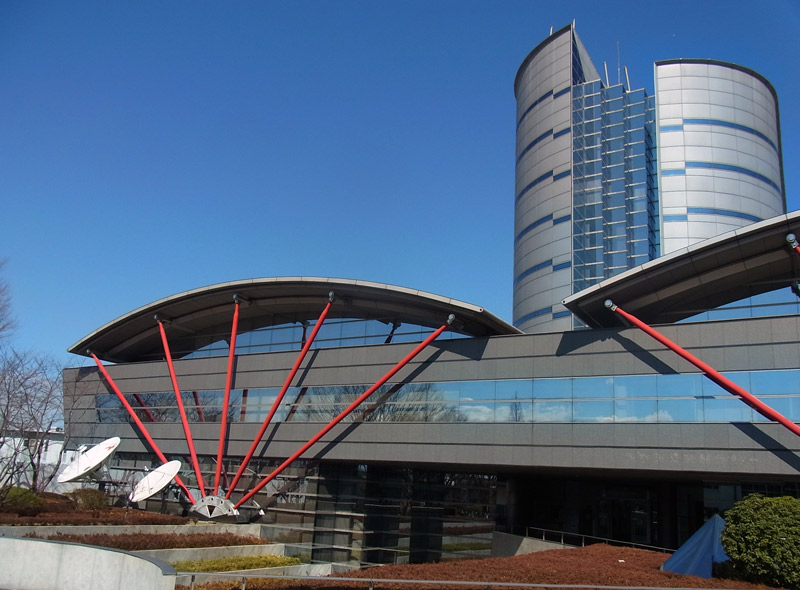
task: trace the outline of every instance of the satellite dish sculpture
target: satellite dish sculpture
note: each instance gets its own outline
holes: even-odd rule
[[[84,446],[79,447],[77,456],[62,472],[57,479],[58,483],[67,483],[82,480],[98,480],[98,474],[103,471],[107,471],[106,466],[112,458],[121,441],[120,437],[112,437],[88,449]],[[102,478],[110,479],[106,473]]]
[[[147,499],[161,491],[173,480],[180,470],[182,463],[176,459],[168,462],[149,472],[135,486],[129,497],[131,502],[139,502]]]

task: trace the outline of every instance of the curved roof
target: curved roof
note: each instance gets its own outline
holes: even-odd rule
[[[450,330],[472,336],[486,336],[521,333],[518,329],[498,318],[481,307],[417,290],[366,281],[313,277],[277,277],[251,279],[217,284],[173,295],[136,309],[94,331],[70,347],[68,352],[88,356],[88,350],[104,360],[114,362],[132,362],[151,357],[163,350],[155,316],[169,320],[170,349],[177,351],[192,351],[219,340],[219,334],[229,333],[232,319],[234,293],[246,302],[240,306],[239,332],[291,322],[316,321],[328,300],[329,292],[334,291],[335,301],[327,317],[366,318],[384,318],[434,328],[441,326],[451,313],[456,316]]]
[[[732,302],[794,284],[800,280],[800,256],[787,245],[786,236],[791,232],[800,238],[800,211],[774,217],[692,245],[615,276],[566,298],[562,303],[590,327],[609,327],[623,325],[621,318],[604,307],[604,301],[608,299],[648,324],[671,323]]]

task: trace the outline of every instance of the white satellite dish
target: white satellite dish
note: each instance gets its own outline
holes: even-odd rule
[[[113,437],[103,441],[87,450],[80,448],[77,456],[62,472],[57,479],[58,483],[66,483],[85,478],[89,479],[109,461],[122,440],[118,437]]]
[[[181,462],[177,460],[173,460],[164,464],[150,472],[141,480],[135,486],[129,497],[131,502],[138,502],[146,499],[154,495],[159,492],[169,484],[177,474],[181,467]]]

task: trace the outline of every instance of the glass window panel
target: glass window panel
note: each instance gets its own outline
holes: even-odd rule
[[[755,371],[751,373],[751,393],[757,396],[764,395],[791,393],[800,393],[800,371],[796,370],[791,370],[787,371]]]
[[[520,399],[512,402],[495,404],[495,420],[499,422],[530,422],[533,418],[533,407],[531,399]]]
[[[464,420],[470,422],[494,422],[494,403],[462,403],[459,405],[458,409]]]
[[[576,401],[573,404],[573,421],[578,422],[609,422],[613,420],[614,408],[614,400],[600,401]]]
[[[753,421],[753,411],[739,399],[727,394],[727,397],[703,397],[704,421],[711,422],[748,422]]]
[[[541,379],[533,381],[533,395],[535,399],[543,398],[554,399],[570,399],[572,396],[572,391],[573,379]]]
[[[781,414],[793,422],[800,422],[800,396],[777,396],[775,397],[763,397],[762,401]],[[754,411],[754,419],[758,421],[768,421],[768,419]]]
[[[613,397],[613,379],[610,377],[595,377],[591,378],[577,378],[573,380],[573,395],[575,399],[596,398],[609,398]]]
[[[750,372],[736,372],[734,373],[723,373],[723,376],[727,378],[747,391],[750,390]],[[728,391],[718,385],[706,377],[703,381],[703,395],[707,396],[712,395],[731,395]]]
[[[658,418],[660,422],[699,422],[703,421],[703,404],[701,399],[673,399],[666,398],[658,400]]]
[[[623,122],[623,111],[619,111],[611,112],[604,116],[604,121],[608,124],[618,124]]]
[[[507,400],[530,399],[533,397],[533,380],[505,380],[496,382],[496,400]]]
[[[409,391],[415,391],[414,395],[415,399],[430,399],[432,395],[434,399],[458,402],[464,395],[463,388],[472,384],[459,382],[445,382],[432,384],[428,387],[424,388],[409,389]]]
[[[476,381],[474,382],[464,382],[460,384],[461,394],[459,399],[463,402],[465,401],[486,400],[495,400],[495,391],[496,381]]]
[[[614,378],[614,396],[618,398],[623,397],[657,397],[657,385],[655,376],[618,376]]]
[[[654,422],[658,420],[658,408],[656,399],[650,400],[616,400],[614,403],[614,418],[616,422]]]
[[[462,422],[466,420],[465,414],[462,410],[459,405],[453,402],[434,402],[427,405],[427,421],[434,422]],[[484,404],[485,407],[491,409],[491,404]]]
[[[557,402],[549,402],[533,401],[533,418],[534,422],[568,422],[572,420],[572,407],[571,403]]]

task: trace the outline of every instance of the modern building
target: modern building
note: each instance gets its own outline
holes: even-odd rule
[[[738,65],[705,59],[660,61],[655,64],[655,95],[650,97],[644,89],[631,89],[627,79],[613,84],[596,69],[572,24],[550,35],[527,56],[518,71],[514,88],[517,101],[517,144],[514,252],[514,325],[527,332],[566,330],[582,325],[560,303],[568,296],[653,258],[786,211],[777,94],[762,75]]]
[[[363,564],[415,562],[486,552],[494,532],[567,535],[676,548],[710,516],[752,491],[800,496],[800,440],[792,423],[800,420],[800,300],[713,320],[717,309],[795,285],[800,278],[800,256],[787,236],[800,233],[800,212],[785,214],[775,93],[759,75],[734,65],[708,61],[658,62],[656,97],[602,80],[571,26],[541,42],[523,63],[515,85],[519,105],[514,326],[475,305],[407,288],[354,280],[301,277],[254,279],[214,285],[160,299],[98,328],[68,349],[93,361],[64,372],[66,426],[75,445],[122,437],[112,466],[123,482],[167,459],[181,459],[182,505],[225,497],[248,514],[249,496],[266,510],[263,521],[273,537],[318,560]],[[630,323],[622,311],[650,324],[723,375],[687,360]],[[737,386],[760,398],[760,403],[736,399]]]

